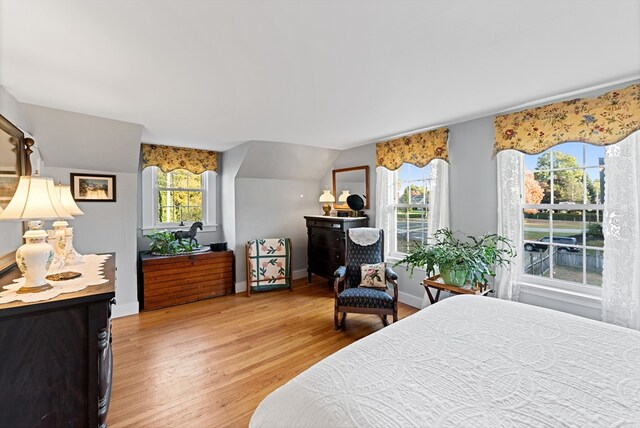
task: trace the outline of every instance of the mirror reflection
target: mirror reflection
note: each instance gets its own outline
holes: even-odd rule
[[[7,206],[16,190],[20,175],[24,174],[24,137],[22,132],[10,122],[0,115],[0,213]],[[22,222],[16,221],[0,221],[0,272],[12,266],[15,261],[14,255],[15,251],[22,243],[22,237],[23,231]]]
[[[336,199],[334,206],[337,209],[349,209],[345,199],[349,195],[356,194],[363,197],[365,204],[364,209],[369,209],[370,205],[369,198],[369,166],[353,167],[333,170],[333,194]]]

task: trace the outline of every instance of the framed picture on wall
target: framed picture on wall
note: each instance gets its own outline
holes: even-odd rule
[[[86,174],[70,173],[70,182],[71,190],[74,200],[84,202],[116,202],[116,175]]]

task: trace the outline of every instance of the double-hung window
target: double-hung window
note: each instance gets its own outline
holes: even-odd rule
[[[392,178],[391,182],[393,199],[391,202],[394,212],[392,224],[393,230],[389,241],[391,253],[407,254],[411,249],[413,241],[422,244],[427,242],[428,234],[429,199],[432,180],[430,176],[431,166],[418,167],[405,162],[400,168],[392,172]]]
[[[216,223],[215,219],[216,203],[215,193],[216,187],[216,173],[212,171],[206,171],[200,174],[195,174],[186,170],[178,169],[165,173],[155,166],[145,168],[142,172],[143,230],[154,229],[168,229],[182,227],[197,221],[202,222],[206,230],[215,230]]]
[[[555,146],[540,154],[524,156],[523,197],[522,211],[523,255],[522,266],[524,278],[534,282],[545,277],[556,286],[565,283],[601,287],[604,255],[603,216],[605,185],[604,163],[605,147],[573,142]]]

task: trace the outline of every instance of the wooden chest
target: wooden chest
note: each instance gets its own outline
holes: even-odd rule
[[[221,296],[233,293],[233,251],[223,251],[221,252],[206,252],[194,254],[171,256],[154,256],[147,253],[141,255],[142,296],[141,300],[143,304],[141,309],[149,310]]]
[[[368,217],[342,217],[320,216],[305,216],[308,235],[308,279],[311,283],[311,275],[315,274],[329,279],[333,279],[333,274],[338,267],[344,265],[345,260],[346,232],[349,228],[366,227],[368,222]]]

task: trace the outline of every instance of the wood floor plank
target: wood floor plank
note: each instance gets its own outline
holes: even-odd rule
[[[113,386],[108,421],[110,427],[172,427],[247,426],[255,408],[265,396],[320,360],[353,342],[382,328],[382,321],[375,315],[348,314],[346,331],[333,331],[333,292],[326,279],[315,277],[311,285],[305,279],[293,281],[294,289],[255,293],[248,298],[242,293],[147,312],[113,320],[113,343],[114,361]],[[400,303],[398,316],[403,319],[417,310]]]

